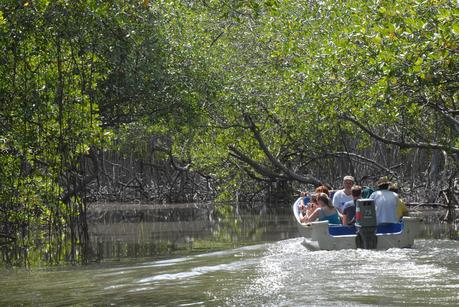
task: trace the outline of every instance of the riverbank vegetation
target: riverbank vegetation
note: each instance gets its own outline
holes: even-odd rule
[[[49,263],[62,261],[86,262],[88,244],[86,212],[89,203],[102,200],[162,202],[284,200],[299,190],[323,183],[338,188],[343,174],[353,174],[360,183],[370,185],[379,175],[388,175],[398,182],[405,196],[414,201],[441,203],[449,208],[448,222],[455,220],[459,143],[459,56],[459,8],[454,1],[361,1],[106,1],[90,0],[68,1],[7,1],[0,3],[0,244],[3,262],[24,264],[36,246],[44,246]]]

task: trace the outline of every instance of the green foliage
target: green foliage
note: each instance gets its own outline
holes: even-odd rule
[[[281,3],[240,4],[229,15],[225,1],[217,1],[220,5],[209,6],[195,2],[189,6],[171,2],[167,13],[180,17],[180,22],[171,19],[168,30],[179,35],[170,35],[171,43],[196,67],[203,70],[207,91],[213,91],[209,98],[200,102],[209,124],[197,129],[191,147],[194,166],[226,179],[226,186],[230,187],[235,172],[240,172],[244,164],[228,156],[228,146],[235,146],[257,163],[276,169],[261,150],[244,118],[248,115],[253,119],[269,149],[283,163],[296,169],[303,159],[322,153],[349,150],[342,145],[343,135],[363,134],[354,124],[343,120],[342,115],[350,116],[382,136],[401,143],[417,144],[423,142],[453,146],[457,139],[456,125],[444,117],[448,110],[455,110],[457,101],[457,21],[458,7],[450,1],[372,1],[306,3],[302,1],[285,1]],[[366,137],[355,138],[351,150],[362,150],[373,142]]]
[[[333,161],[314,164],[319,156],[340,151],[363,152],[375,143],[374,137],[356,127],[356,123],[382,137],[399,143],[402,148],[416,148],[417,144],[437,144],[449,152],[457,152],[458,137],[457,106],[459,97],[458,84],[459,9],[456,3],[447,0],[359,1],[166,1],[103,1],[99,0],[43,1],[3,1],[0,5],[0,172],[1,231],[16,239],[24,249],[34,243],[30,235],[32,229],[51,229],[46,236],[60,238],[63,231],[76,228],[71,219],[84,211],[84,189],[80,183],[87,180],[88,158],[94,158],[97,149],[110,148],[141,159],[154,136],[162,141],[157,146],[165,146],[159,159],[169,159],[169,154],[182,161],[190,162],[192,169],[213,178],[219,187],[219,200],[228,200],[249,189],[262,190],[260,185],[292,179],[285,169],[301,174],[311,173],[320,178],[327,176],[327,169],[335,167]]]
[[[48,241],[60,245],[54,251],[60,253],[64,250],[59,242],[65,233],[80,231],[86,226],[79,224],[78,216],[84,213],[84,183],[91,174],[86,174],[88,159],[94,157],[96,149],[107,145],[112,132],[101,127],[113,127],[147,115],[151,122],[167,116],[170,100],[162,100],[165,78],[160,72],[165,71],[161,39],[157,34],[154,12],[135,1],[118,1],[110,2],[89,0],[85,1],[39,1],[29,2],[5,1],[0,4],[0,56],[2,63],[0,70],[0,166],[0,188],[1,218],[0,233],[15,241],[20,250],[33,247],[44,230]],[[74,245],[82,243],[73,234],[72,248],[65,249],[64,257],[76,259],[79,254]],[[9,253],[3,258],[12,263],[21,259],[22,254]]]

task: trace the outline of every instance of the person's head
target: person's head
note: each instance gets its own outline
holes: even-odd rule
[[[313,193],[310,195],[310,199],[308,205],[310,208],[314,209],[318,207],[318,198],[317,200],[318,195],[317,193]]]
[[[376,184],[379,190],[387,190],[389,188],[390,182],[390,181],[387,176],[384,176],[379,178]]]
[[[312,195],[311,193],[310,202],[316,204],[317,204],[318,198],[318,193],[313,193]]]
[[[351,189],[354,184],[354,177],[348,175],[343,178],[343,186],[345,190],[351,190]]]
[[[329,195],[329,190],[326,186],[322,185],[320,186],[315,189],[315,193],[324,193],[328,195]]]
[[[351,189],[351,193],[354,200],[357,199],[361,198],[362,192],[362,187],[359,185],[354,185]]]
[[[399,193],[399,188],[397,183],[394,182],[390,184],[388,188],[391,191],[397,193]]]
[[[323,193],[319,193],[317,197],[318,204],[322,207],[326,207],[333,208],[333,206],[330,200],[330,199],[327,194]]]

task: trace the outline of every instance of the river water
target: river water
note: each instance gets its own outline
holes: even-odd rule
[[[66,266],[50,269],[14,270],[0,271],[0,305],[46,305],[53,306],[78,305],[153,306],[158,305],[181,306],[298,306],[305,305],[328,306],[335,304],[342,305],[420,305],[457,306],[459,302],[459,241],[427,238],[417,239],[413,249],[390,249],[386,251],[353,250],[333,251],[309,251],[301,244],[302,238],[297,237],[294,222],[288,210],[275,212],[264,209],[260,211],[240,212],[235,211],[221,212],[200,220],[212,220],[189,237],[183,236],[183,229],[177,225],[183,224],[189,230],[195,226],[186,225],[190,220],[175,224],[182,240],[182,245],[176,238],[177,233],[162,226],[163,236],[174,237],[174,243],[152,245],[144,240],[159,240],[158,236],[151,233],[151,225],[138,228],[133,227],[134,222],[117,222],[124,232],[116,233],[111,223],[104,223],[109,229],[96,224],[91,227],[95,249],[99,249],[101,259],[86,266]],[[105,242],[110,238],[118,243]],[[230,236],[221,235],[230,232]]]

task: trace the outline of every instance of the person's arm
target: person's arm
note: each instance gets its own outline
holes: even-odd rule
[[[307,196],[307,192],[301,192],[300,197],[300,199],[301,197],[300,202],[298,206],[298,209],[302,212],[304,212],[306,209],[307,208],[307,204],[305,204],[305,197]]]
[[[300,217],[300,223],[306,222],[308,213],[309,207],[305,204],[304,203],[304,198],[302,198],[300,202],[299,208],[301,212]]]
[[[305,203],[305,198],[310,199],[308,195],[310,194],[307,192],[301,192],[300,195],[301,198],[299,206],[300,210],[305,210],[307,208],[308,204]]]
[[[347,225],[347,215],[345,210],[344,213],[342,214],[340,214],[338,210],[338,213],[340,215],[342,222],[343,225]]]
[[[342,219],[344,212],[343,210],[343,213],[336,209],[335,209],[337,212],[340,218]]]
[[[311,215],[307,215],[306,218],[306,222],[311,222],[316,220],[319,216],[319,215],[321,208],[317,208]]]
[[[399,198],[397,200],[397,218],[400,219],[404,216],[408,216],[409,212],[404,202]]]
[[[303,211],[303,215],[301,216],[300,217],[300,222],[303,223],[308,222],[308,216],[309,216],[308,212],[310,211],[309,208],[310,207],[306,207],[305,211]]]
[[[401,207],[402,215],[403,216],[407,216],[409,215],[409,211],[404,201],[398,196],[398,201]]]
[[[376,191],[372,193],[369,197],[369,199],[375,199],[376,195]]]

